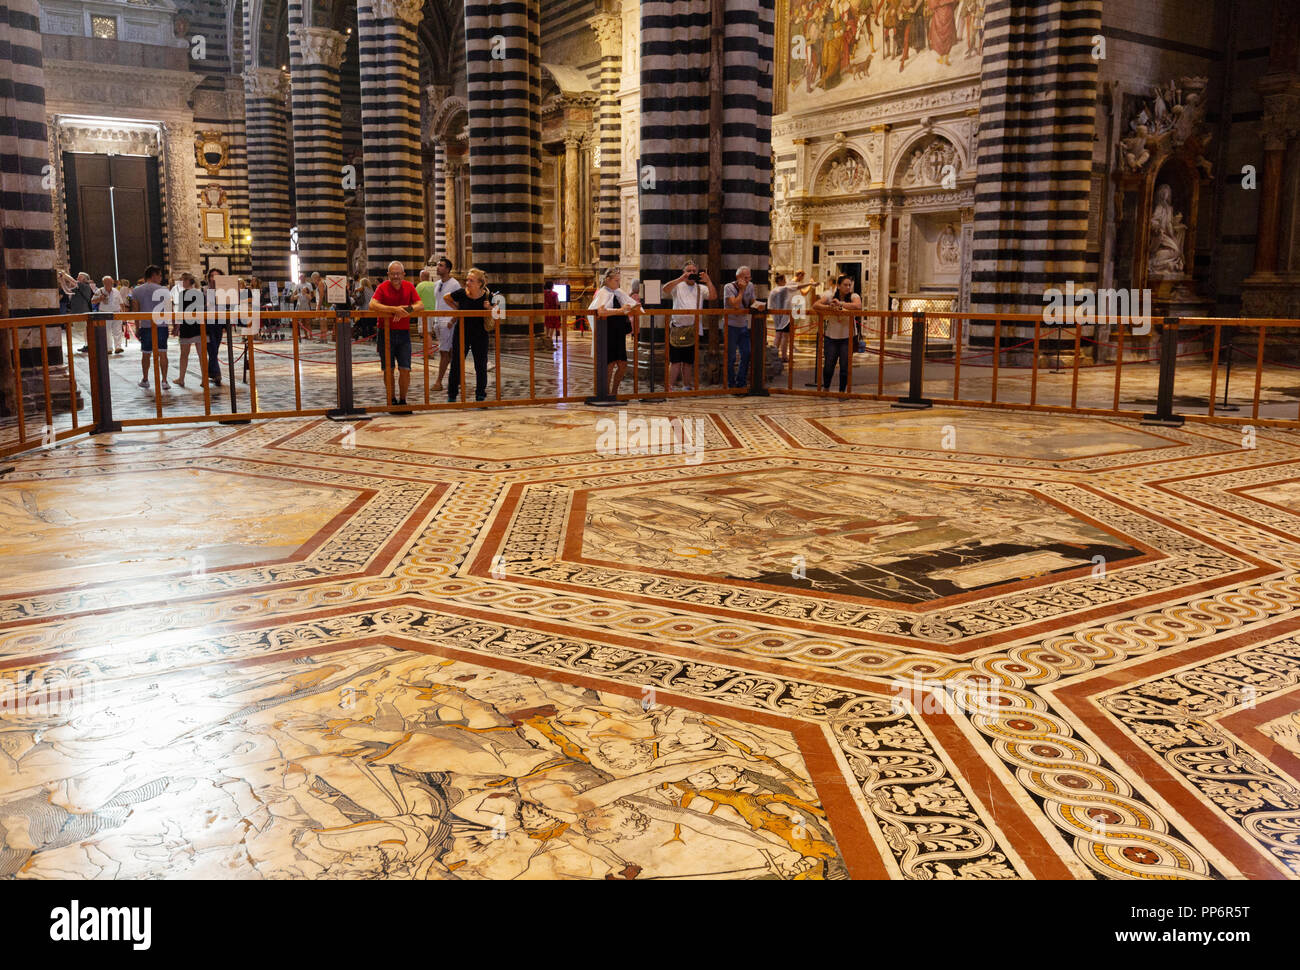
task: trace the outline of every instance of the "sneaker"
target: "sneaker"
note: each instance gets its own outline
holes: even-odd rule
[[[141,388],[149,388],[149,382],[147,378],[142,380],[137,384]]]
[[[171,385],[165,378],[161,382],[161,388],[165,390],[171,389]]]
[[[395,397],[391,398],[391,406],[398,406],[401,402]]]

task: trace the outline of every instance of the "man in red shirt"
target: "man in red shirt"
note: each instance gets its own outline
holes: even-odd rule
[[[376,288],[369,309],[389,319],[388,332],[389,353],[384,353],[384,334],[381,329],[377,337],[384,373],[386,392],[393,394],[391,405],[406,405],[406,396],[409,388],[411,360],[410,314],[422,304],[415,287],[404,278],[404,268],[402,263],[394,261],[388,265],[388,278]],[[395,362],[399,370],[398,386],[395,391],[390,369]]]

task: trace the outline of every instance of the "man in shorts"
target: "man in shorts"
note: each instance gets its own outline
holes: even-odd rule
[[[449,316],[433,317],[433,326],[439,352],[439,366],[434,390],[442,390],[444,386],[444,378],[452,360],[455,319]],[[433,282],[432,301],[424,301],[425,310],[445,310],[444,297],[461,289],[460,283],[451,275],[453,267],[451,260],[444,256],[437,261],[435,268],[436,281]]]
[[[171,298],[168,289],[161,285],[162,269],[155,265],[151,265],[146,268],[142,283],[132,291],[132,298],[140,312],[152,314],[151,320],[139,322],[138,332],[142,353],[142,378],[138,386],[147,389],[150,385],[151,354],[157,354],[161,389],[169,391],[167,347],[171,313]]]
[[[390,403],[394,406],[405,405],[409,388],[411,360],[410,315],[415,309],[423,306],[415,287],[404,278],[404,268],[402,262],[394,261],[389,264],[387,279],[376,288],[369,309],[387,318],[387,351],[385,351],[385,335],[382,326],[377,336],[377,347],[380,352],[386,388],[392,389],[393,396]],[[395,363],[399,372],[397,384],[393,383],[392,368]]]
[[[682,275],[664,285],[662,293],[673,298],[673,309],[678,311],[703,309],[705,300],[718,300],[718,290],[706,272],[701,271],[694,259],[685,262]],[[670,344],[669,351],[670,364],[668,386],[670,390],[680,382],[687,389],[691,389],[696,345],[677,347]],[[713,322],[702,316],[696,320],[695,313],[674,315],[671,320],[671,328],[694,328],[698,325],[698,335],[703,338],[706,324],[712,326]]]

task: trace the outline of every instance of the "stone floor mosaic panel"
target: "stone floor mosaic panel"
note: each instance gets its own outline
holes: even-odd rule
[[[844,879],[1300,879],[1300,434],[1264,429],[1248,442],[1235,427],[1144,428],[1127,421],[974,411],[895,412],[874,404],[700,399],[629,408],[628,418],[700,421],[700,451],[604,447],[609,412],[576,406],[380,417],[358,428],[310,419],[99,436],[13,459],[0,488],[0,851],[0,878]]]

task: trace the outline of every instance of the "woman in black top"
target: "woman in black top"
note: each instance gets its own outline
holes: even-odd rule
[[[200,371],[203,371],[202,362],[203,350],[198,346],[201,333],[200,321],[204,311],[203,291],[198,288],[197,280],[190,273],[183,273],[182,278],[183,289],[180,294],[180,306],[175,308],[180,348],[179,374],[176,383],[180,387],[184,387],[190,354],[194,352]]]
[[[461,387],[461,365],[467,351],[473,352],[476,381],[476,401],[484,401],[486,397],[487,375],[488,334],[492,327],[490,314],[492,308],[491,295],[487,288],[485,275],[481,269],[472,268],[468,272],[462,289],[444,295],[443,300],[452,310],[467,311],[480,311],[452,321],[453,346],[451,350],[451,365],[448,383],[448,400],[455,403]]]

